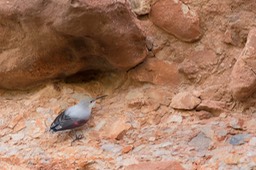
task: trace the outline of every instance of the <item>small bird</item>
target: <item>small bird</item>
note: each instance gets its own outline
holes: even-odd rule
[[[54,132],[66,130],[70,130],[83,126],[89,119],[91,115],[91,110],[94,105],[95,105],[96,101],[97,100],[101,98],[105,97],[108,95],[103,95],[105,96],[102,96],[94,98],[89,97],[89,96],[80,101],[81,102],[69,108],[62,112],[57,116],[53,122],[50,127],[50,131]]]

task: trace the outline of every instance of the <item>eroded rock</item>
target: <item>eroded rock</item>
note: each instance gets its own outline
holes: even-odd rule
[[[138,15],[145,15],[149,13],[150,11],[151,5],[151,1],[153,0],[129,0],[131,5],[132,11]]]
[[[207,111],[211,113],[215,116],[221,115],[219,114],[226,111],[227,111],[227,105],[226,103],[221,101],[207,100],[202,100],[202,101],[196,108],[196,110],[203,111],[201,110]]]
[[[197,97],[190,93],[186,92],[182,92],[180,93],[179,93],[172,98],[172,101],[170,106],[176,109],[191,110],[193,109],[200,104],[201,100]]]
[[[22,1],[7,1],[0,2],[0,16],[1,20],[0,29],[1,41],[0,46],[1,50],[0,59],[0,87],[12,89],[15,88],[22,89],[49,79],[65,77],[76,73],[80,71],[91,70],[91,69],[104,71],[117,69],[126,70],[140,63],[146,56],[146,47],[145,38],[140,30],[134,22],[133,15],[129,10],[126,3],[122,1],[107,0],[103,2],[91,0],[87,1],[47,1],[38,0],[26,2],[26,6]]]
[[[126,132],[131,128],[131,124],[129,123],[127,119],[116,119],[114,123],[113,121],[110,126],[110,123],[108,127],[104,133],[105,134],[101,134],[104,136],[108,138],[113,139],[119,140],[122,139]]]
[[[242,52],[238,58],[234,66],[232,71],[231,78],[230,87],[232,91],[233,97],[238,100],[244,100],[254,93],[256,90],[256,69],[255,71],[256,65],[256,29],[252,29],[249,33],[248,35],[246,44]]]
[[[149,162],[136,164],[127,166],[125,169],[126,170],[154,170],[158,169],[165,170],[184,170],[184,169],[180,164],[179,162],[175,161],[164,161],[160,162]]]
[[[190,141],[189,144],[190,145],[194,147],[198,150],[207,150],[210,145],[211,141],[211,139],[207,137],[204,133],[201,132]]]
[[[167,32],[175,36],[181,40],[191,42],[199,39],[202,33],[201,34],[201,29],[199,25],[199,18],[196,12],[192,10],[180,0],[160,0],[151,6],[150,18],[153,23]]]
[[[155,58],[150,58],[130,72],[131,77],[136,80],[142,82],[146,82],[159,85],[166,85],[176,87],[180,82],[180,76],[178,72],[177,65],[174,63],[170,63],[159,60]]]

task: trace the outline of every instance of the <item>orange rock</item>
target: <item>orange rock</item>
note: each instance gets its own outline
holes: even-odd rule
[[[179,93],[172,98],[171,107],[176,109],[191,110],[198,106],[201,102],[201,99],[200,99],[192,94],[193,93],[186,92],[182,92],[180,93]]]
[[[58,114],[62,111],[64,111],[59,107],[61,106],[56,106],[52,108],[54,113],[57,114]]]
[[[25,122],[25,121],[22,121],[18,122],[18,124],[14,127],[13,131],[14,129],[14,132],[17,132],[25,128],[26,127]]]
[[[180,73],[179,75],[177,64],[168,62],[165,62],[161,60],[159,60],[155,58],[150,58],[145,61],[145,62],[134,69],[130,72],[132,78],[138,81],[143,82],[147,82],[152,83],[158,85],[164,85],[175,86],[175,87],[179,85],[181,80],[180,79]]]
[[[179,0],[173,1],[175,0],[160,0],[162,1],[158,1],[154,4],[152,6],[150,13],[150,20],[156,25],[167,32],[175,36],[181,40],[184,41],[191,42],[197,40],[201,37],[202,33],[202,31],[200,27],[200,23],[199,18],[197,13],[181,1]]]
[[[8,127],[12,129],[19,123],[19,120],[20,122],[23,117],[23,114],[18,114],[16,117],[9,122]]]
[[[193,112],[200,120],[212,118],[210,117],[214,117],[212,116],[214,115],[209,112],[202,110],[203,111],[199,111]]]
[[[126,170],[183,170],[185,169],[181,166],[179,162],[175,161],[160,161],[158,162],[148,162],[136,164],[127,166],[125,169]]]
[[[131,126],[127,121],[126,119],[118,119],[106,130],[108,131],[104,132],[104,136],[106,136],[108,138],[115,139],[119,140],[122,139],[126,132],[128,130],[132,127]]]
[[[207,111],[211,113],[215,116],[219,116],[220,114],[221,113],[227,111],[227,105],[226,103],[221,101],[207,100],[202,100],[202,101],[196,108],[196,110],[201,111]]]
[[[8,14],[1,16],[7,22],[12,23],[15,30],[20,30],[15,33],[4,25],[0,25],[0,40],[4,42],[1,47],[0,87],[18,89],[27,88],[57,77],[63,77],[72,75],[80,71],[89,70],[104,70],[104,71],[117,69],[126,70],[135,66],[143,61],[147,55],[145,37],[140,29],[135,22],[133,15],[125,1],[116,2],[112,0],[103,1],[88,0],[90,1],[75,1],[67,2],[60,0],[56,3],[51,1],[45,6],[38,1],[31,0],[26,5],[17,1],[8,1],[8,3],[1,2],[1,11],[6,11]],[[41,25],[48,25],[42,28],[41,26],[24,23],[27,29],[20,29],[20,25],[18,21],[24,17],[29,20],[34,17],[42,18]],[[17,50],[13,43],[22,44],[29,46],[29,50],[22,48]],[[75,42],[86,44],[73,49],[68,54],[65,50],[73,46],[78,46]],[[36,13],[32,18],[29,11],[31,9],[38,11],[42,8],[46,10]],[[19,13],[14,21],[8,17],[9,13],[15,14]],[[37,30],[43,35],[31,34],[31,30]],[[35,43],[31,39],[37,39],[42,42],[42,38],[44,43]],[[63,35],[75,36],[70,43],[69,38]],[[27,35],[30,42],[23,39],[23,35]],[[57,37],[62,40],[62,43],[55,41]],[[92,17],[95,18],[92,22],[87,19]],[[87,23],[92,27],[83,27]],[[54,20],[54,22],[48,22],[48,20]],[[70,10],[70,8],[76,9],[80,10]],[[83,36],[90,35],[90,38]],[[53,28],[57,32],[51,31]],[[86,55],[83,51],[86,51]]]
[[[232,71],[231,76],[230,88],[232,92],[234,98],[238,100],[245,100],[256,91],[256,87],[255,86],[256,82],[255,71],[256,61],[256,47],[255,49],[256,43],[256,30],[255,28],[251,30],[250,29],[247,39],[247,41],[243,50],[237,60],[234,66]]]
[[[229,154],[224,158],[224,162],[229,165],[237,165],[238,164],[240,159],[241,159],[242,156],[240,155],[238,155],[234,153],[235,154]]]
[[[122,153],[124,153],[122,154],[127,153],[133,149],[133,146],[132,145],[128,145],[124,147],[123,146]]]
[[[254,163],[256,163],[256,156],[252,156],[251,158]]]

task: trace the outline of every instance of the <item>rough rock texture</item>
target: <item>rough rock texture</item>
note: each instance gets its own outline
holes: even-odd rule
[[[188,92],[181,92],[183,93],[179,93],[172,98],[172,101],[170,105],[172,107],[175,109],[176,109],[192,110],[201,103],[201,100],[199,98]]]
[[[127,166],[125,170],[184,170],[184,169],[178,162],[172,161],[167,161],[165,162],[158,162],[146,163],[142,163],[134,165]]]
[[[188,43],[160,29],[152,22],[147,14],[137,16],[132,13],[133,7],[126,6],[124,0],[110,1],[67,0],[63,1],[37,0],[29,3],[9,1],[0,1],[0,28],[2,50],[0,56],[1,69],[18,68],[7,73],[12,77],[18,73],[26,78],[32,79],[26,72],[30,69],[17,67],[14,63],[32,66],[34,59],[27,63],[27,56],[48,56],[52,57],[34,64],[30,74],[36,75],[33,80],[39,77],[57,73],[50,67],[40,67],[49,62],[54,64],[54,68],[64,68],[62,61],[68,66],[63,72],[68,73],[86,63],[91,63],[96,69],[105,70],[101,73],[88,72],[57,81],[51,81],[46,84],[26,91],[0,90],[0,169],[42,169],[46,170],[87,169],[123,169],[157,164],[160,167],[165,167],[167,162],[175,162],[184,169],[214,170],[219,169],[255,169],[256,165],[255,147],[256,143],[256,115],[254,77],[254,29],[256,21],[255,0],[181,0],[186,7],[198,14],[203,34],[197,41]],[[49,126],[60,111],[76,103],[87,94],[93,96],[108,94],[106,98],[98,101],[86,126],[76,132],[85,136],[81,141],[72,142],[75,136],[73,132],[48,133]],[[202,101],[196,107],[193,101],[189,110],[174,109],[171,104],[177,94],[181,94],[189,92]],[[101,62],[103,58],[84,62],[79,57],[90,52],[104,56],[114,55],[106,62]],[[27,87],[20,77],[15,77],[18,87]],[[0,84],[14,79],[4,78],[1,71]],[[188,19],[178,15],[180,23],[187,23]],[[143,57],[148,51],[148,58],[140,64],[136,65]],[[124,72],[106,72],[110,69],[124,69]],[[138,9],[150,1],[133,1],[142,3]],[[85,30],[90,31],[90,36],[83,36]],[[172,10],[156,12],[172,14]],[[84,41],[87,48],[80,48]],[[18,53],[23,51],[22,55],[9,55]],[[99,49],[103,46],[114,48]],[[106,22],[95,25],[100,20]],[[182,4],[176,0],[168,1]],[[92,40],[91,35],[98,38]],[[103,42],[100,46],[95,42]],[[241,93],[233,93],[238,89]],[[82,64],[77,67],[76,62]],[[86,17],[88,13],[93,15]],[[193,37],[192,31],[189,37]],[[34,51],[40,51],[39,55]],[[141,35],[142,31],[146,38]]]
[[[202,110],[207,111],[215,115],[218,115],[223,112],[228,111],[224,109],[226,109],[229,107],[227,107],[225,102],[210,100],[202,100],[202,102],[200,102],[200,103],[196,108],[196,110],[200,110],[200,111]]]
[[[160,0],[153,4],[152,6],[150,14],[150,18],[154,24],[183,41],[187,41],[189,42],[194,41],[199,39],[202,33],[200,26],[199,18],[196,12],[192,10],[180,0]]]
[[[28,92],[0,91],[1,98],[0,110],[2,114],[0,120],[0,141],[1,169],[44,169],[48,170],[55,169],[141,169],[157,168],[162,169],[214,169],[219,166],[224,169],[239,166],[243,169],[252,169],[256,164],[256,158],[254,150],[255,139],[256,118],[254,114],[233,114],[201,120],[185,111],[175,111],[171,107],[161,104],[162,100],[154,100],[154,105],[148,104],[152,99],[147,95],[157,91],[163,91],[162,87],[151,85],[136,86],[130,91],[121,88],[127,89],[126,85],[114,92],[108,87],[108,83],[123,82],[117,78],[108,74],[105,79],[101,78],[93,82],[74,84],[59,83],[55,84],[49,84],[45,87]],[[94,96],[109,94],[106,98],[98,101],[92,112],[92,116],[87,125],[76,132],[85,136],[82,140],[71,143],[76,135],[71,132],[63,132],[52,134],[48,132],[49,125],[61,110],[76,103],[87,94]],[[109,129],[118,124],[121,127],[131,126],[124,133],[116,127],[117,136],[122,135],[120,139],[109,138]],[[142,105],[130,108],[130,102],[138,98]],[[161,97],[170,97],[172,90],[167,88]],[[148,110],[148,112],[142,112],[142,108]],[[224,159],[222,153],[226,153]],[[130,100],[123,100],[125,98]]]
[[[237,60],[232,71],[231,80],[230,86],[234,97],[235,99],[242,100],[246,99],[253,94],[256,90],[256,29],[251,29],[248,35],[246,44],[243,50]]]
[[[145,15],[149,13],[151,8],[151,2],[154,0],[129,0],[131,5],[132,11],[138,15]]]
[[[48,79],[59,78],[71,75],[81,71],[93,69],[102,71],[120,69],[126,70],[140,63],[146,56],[146,51],[145,38],[140,30],[134,22],[134,18],[132,14],[129,10],[127,4],[122,1],[105,0],[104,2],[91,0],[90,1],[70,0],[64,1],[60,0],[58,1],[32,0],[25,3],[20,1],[4,1],[0,2],[0,13],[1,23],[0,27],[1,41],[0,46],[1,50],[0,57],[0,87],[9,88],[24,88]]]
[[[165,85],[169,86],[174,87],[180,84],[180,74],[179,76],[177,65],[174,63],[166,62],[153,58],[149,58],[143,63],[134,69],[130,72],[132,78],[136,80],[141,82],[145,82],[152,83],[158,85]]]

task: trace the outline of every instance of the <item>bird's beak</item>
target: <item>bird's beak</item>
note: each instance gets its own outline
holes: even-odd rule
[[[96,98],[91,101],[96,101],[96,100],[106,97],[108,95],[104,95],[102,96],[96,97]]]

